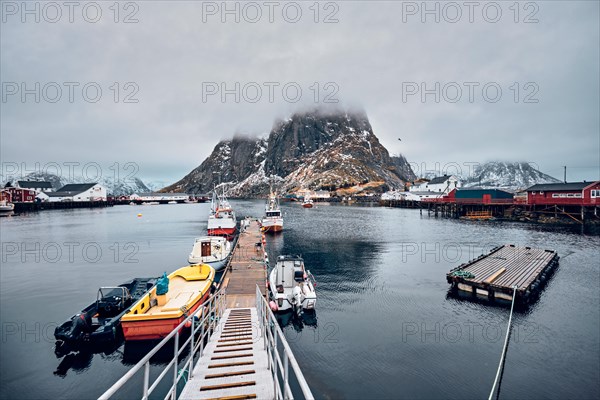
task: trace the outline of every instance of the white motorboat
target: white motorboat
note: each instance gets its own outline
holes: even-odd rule
[[[0,212],[9,212],[14,211],[14,209],[15,205],[13,203],[9,202],[6,200],[1,200],[0,203]]]
[[[230,242],[226,238],[217,236],[196,237],[193,248],[189,256],[188,261],[191,264],[207,264],[214,268],[216,271],[220,271],[226,266],[231,253],[232,247]]]
[[[312,208],[313,206],[313,201],[308,194],[306,195],[305,195],[302,203],[302,207],[307,208]]]
[[[314,310],[316,305],[316,294],[315,287],[316,283],[311,273],[305,268],[303,259],[299,256],[282,255],[278,257],[276,264],[269,275],[269,285],[271,301],[270,303],[271,307],[274,311],[285,311],[292,310],[299,314],[306,310]]]
[[[272,191],[271,191],[266,203],[265,210],[265,215],[261,222],[261,230],[264,232],[278,232],[283,230],[283,217],[280,208],[279,204],[279,200],[276,194]]]
[[[221,196],[216,196],[216,189],[213,194],[211,209],[211,214],[209,215],[207,227],[208,235],[213,236],[224,236],[231,237],[235,234],[237,225],[235,213],[227,199],[224,192]]]

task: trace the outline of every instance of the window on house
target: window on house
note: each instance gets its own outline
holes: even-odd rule
[[[552,196],[552,198],[558,198],[559,196],[559,194],[555,193],[553,193]]]

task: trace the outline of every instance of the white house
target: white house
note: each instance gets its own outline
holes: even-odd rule
[[[443,195],[447,194],[454,189],[461,187],[460,181],[456,176],[452,175],[445,175],[433,178],[430,182],[423,182],[417,185],[410,186],[410,192],[433,192],[438,195],[442,194]]]
[[[107,189],[97,183],[89,183],[87,184],[69,184],[64,186],[55,192],[40,193],[37,197],[43,200],[51,202],[72,201],[78,202],[81,201],[107,201]]]

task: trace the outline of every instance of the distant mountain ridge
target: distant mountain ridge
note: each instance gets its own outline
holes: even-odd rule
[[[463,177],[463,187],[502,188],[515,190],[524,189],[536,184],[547,183],[560,183],[562,181],[555,178],[540,171],[528,162],[508,162],[494,161],[482,164],[475,167],[472,175],[468,177]]]
[[[130,195],[134,193],[138,193],[149,192],[150,190],[141,179],[137,178],[124,179],[126,178],[115,179],[111,177],[97,179],[97,183],[98,183],[107,188],[107,192],[111,195],[119,196],[124,195]],[[11,183],[15,185],[17,181],[45,181],[50,182],[54,190],[60,189],[63,185],[78,183],[92,183],[88,180],[61,177],[54,174],[43,172],[32,172],[19,179],[13,179]],[[4,186],[7,182],[2,178],[2,186]]]
[[[334,190],[338,188],[370,183],[375,188],[403,187],[404,182],[415,178],[411,167],[403,156],[391,157],[375,135],[364,111],[335,110],[331,111],[314,110],[295,114],[284,120],[276,121],[267,139],[238,136],[218,143],[209,157],[200,165],[179,181],[162,190],[193,193],[206,193],[220,182],[227,183],[229,195],[239,197],[264,195],[267,191],[270,177],[275,177],[280,191],[291,192],[301,189],[319,189]]]

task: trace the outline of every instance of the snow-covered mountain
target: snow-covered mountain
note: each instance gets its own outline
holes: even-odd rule
[[[505,162],[496,161],[485,163],[475,167],[472,175],[468,177],[463,177],[463,187],[503,188],[514,190],[523,189],[531,186],[535,184],[546,183],[559,183],[561,181],[540,171],[530,164],[525,162]]]
[[[369,185],[374,190],[390,187],[402,187],[405,181],[414,179],[414,174],[404,156],[392,157],[375,135],[364,111],[337,110],[333,111],[314,110],[309,112],[296,113],[286,120],[276,122],[267,139],[253,138],[239,136],[218,143],[209,157],[199,166],[178,182],[164,189],[166,191],[175,191],[191,193],[207,193],[217,182],[227,183],[229,195],[242,197],[261,195],[267,192],[269,179],[273,177],[277,180],[279,189],[284,192],[293,192],[300,189],[333,190],[359,185]]]
[[[149,192],[151,190],[138,178],[133,178],[123,179],[125,178],[116,179],[112,177],[104,177],[97,180],[98,183],[107,188],[107,192],[111,195],[119,196],[122,195],[129,195],[135,193]],[[50,173],[40,172],[33,172],[14,180],[46,181],[51,183],[54,190],[56,190],[67,184],[80,183],[91,183],[91,181],[59,176]],[[5,179],[2,179],[2,187],[7,183]]]

